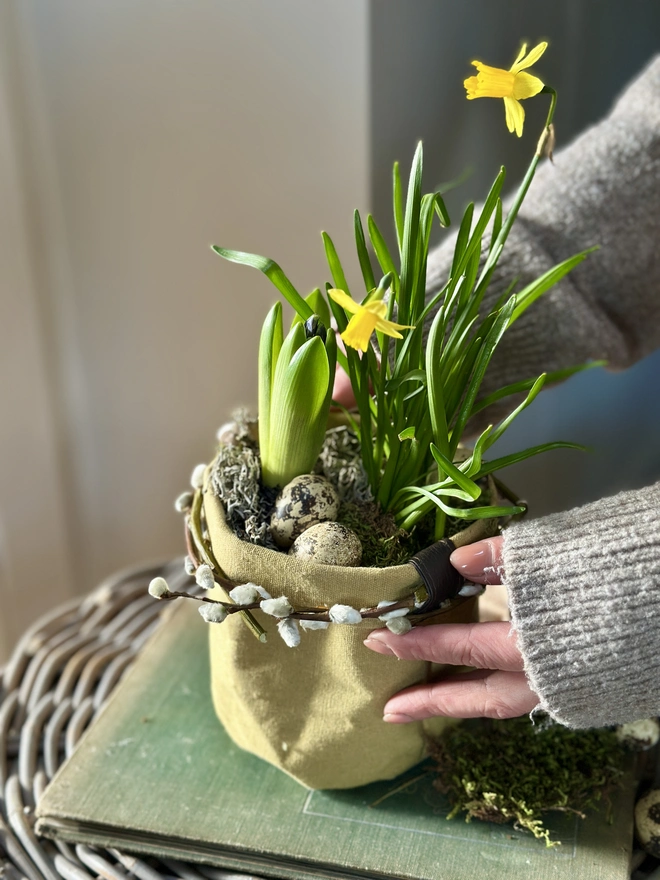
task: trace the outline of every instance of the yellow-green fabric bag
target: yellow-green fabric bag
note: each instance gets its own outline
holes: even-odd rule
[[[210,625],[211,692],[217,716],[237,745],[285,771],[303,785],[313,789],[342,789],[395,777],[424,758],[426,737],[452,721],[441,719],[399,725],[383,722],[383,708],[388,698],[401,689],[429,679],[434,671],[428,662],[404,661],[374,653],[362,645],[369,632],[383,622],[366,620],[356,625],[331,624],[326,630],[302,631],[300,645],[290,649],[278,634],[275,619],[258,610],[252,613],[267,632],[267,644],[259,642],[238,615],[230,615],[221,626]],[[294,606],[316,607],[338,603],[358,608],[376,606],[380,600],[397,600],[409,595],[420,582],[418,572],[409,564],[383,568],[353,568],[323,565],[305,561],[240,540],[227,525],[221,503],[206,486],[203,511],[214,555],[226,577],[235,583],[253,582],[276,597],[285,595]],[[477,600],[466,600],[456,607],[424,619],[426,623],[474,621]],[[217,587],[212,598],[222,598]]]

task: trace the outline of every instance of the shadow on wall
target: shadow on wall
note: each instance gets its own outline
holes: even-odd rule
[[[372,205],[376,218],[386,230],[391,212],[391,163],[399,158],[405,174],[417,140],[424,139],[427,189],[472,171],[465,184],[447,194],[448,209],[456,224],[469,200],[482,201],[502,163],[506,166],[511,190],[526,168],[535,142],[533,135],[519,139],[507,133],[501,101],[481,101],[478,114],[467,100],[455,71],[474,72],[466,60],[476,57],[496,66],[509,67],[516,53],[519,39],[550,42],[550,49],[537,68],[560,94],[556,122],[558,148],[608,113],[615,98],[660,47],[660,5],[641,2],[624,3],[619,0],[562,0],[553,4],[531,4],[522,0],[499,3],[482,0],[460,5],[449,0],[417,0],[415,17],[398,0],[381,0],[373,5],[370,25],[372,42],[371,73],[372,93],[371,138],[373,154]],[[494,449],[501,455],[552,439],[570,440],[594,447],[591,453],[555,451],[512,467],[504,476],[527,500],[534,515],[565,509],[628,488],[636,488],[660,478],[660,457],[657,452],[660,429],[660,408],[653,404],[660,386],[660,356],[659,352],[621,374],[594,369],[544,393],[522,414]],[[541,102],[526,104],[526,131],[540,132],[547,107]]]

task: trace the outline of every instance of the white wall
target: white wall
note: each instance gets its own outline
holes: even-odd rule
[[[0,194],[2,198],[0,273],[2,367],[0,461],[0,601],[0,652],[14,641],[33,613],[37,596],[44,606],[93,587],[103,576],[127,564],[182,552],[181,521],[171,507],[195,463],[211,457],[215,430],[237,404],[255,404],[257,332],[268,307],[278,295],[257,271],[228,264],[209,252],[211,242],[276,258],[303,293],[327,279],[319,230],[326,227],[343,253],[351,253],[353,207],[368,207],[367,2],[310,3],[305,0],[187,0],[113,0],[5,0],[0,16],[3,62],[0,68]]]

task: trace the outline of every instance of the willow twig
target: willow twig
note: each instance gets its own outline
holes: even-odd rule
[[[215,558],[211,549],[204,540],[201,522],[203,496],[202,491],[198,489],[195,493],[190,513],[187,521],[192,540],[203,561],[211,568],[214,574],[214,579],[223,590],[227,593],[234,585],[220,574],[222,569]],[[266,632],[257,621],[249,610],[241,610],[241,617],[255,637],[261,642],[266,642]]]

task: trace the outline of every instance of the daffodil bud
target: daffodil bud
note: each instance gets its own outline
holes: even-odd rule
[[[382,292],[384,302],[387,298],[386,295],[390,288],[394,277],[392,272],[388,272],[383,276],[378,284],[378,291]]]

